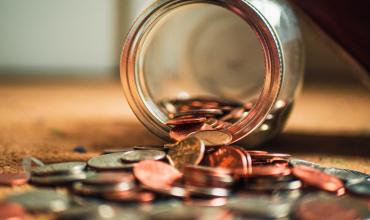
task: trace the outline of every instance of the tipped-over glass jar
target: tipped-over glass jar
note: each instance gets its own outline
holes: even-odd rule
[[[133,25],[127,37],[123,48],[120,67],[122,84],[129,103],[135,114],[148,129],[163,139],[178,139],[197,130],[222,130],[232,135],[232,143],[239,141],[248,145],[257,145],[271,138],[281,131],[291,110],[295,96],[301,84],[303,72],[303,47],[297,19],[288,2],[279,0],[161,0],[155,2],[142,13]]]

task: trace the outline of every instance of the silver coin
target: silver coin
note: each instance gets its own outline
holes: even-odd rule
[[[230,195],[231,193],[229,189],[225,188],[207,187],[199,187],[195,186],[185,185],[185,190],[191,195],[205,196],[222,197],[226,197]]]
[[[349,183],[345,185],[346,189],[350,192],[358,195],[365,196],[369,197],[370,195],[370,181],[364,180],[363,181],[354,183]]]
[[[165,158],[166,157],[166,153],[162,151],[158,150],[137,150],[133,151],[130,151],[123,153],[121,159],[125,162],[130,162],[130,163],[134,162],[138,162],[144,160],[161,160]]]
[[[215,130],[205,130],[203,131],[198,131],[194,132],[189,135],[191,137],[195,137],[203,141],[206,146],[209,147],[213,147],[227,145],[231,143],[232,139],[233,139],[231,134],[225,131]]]
[[[301,165],[310,167],[321,170],[321,171],[325,169],[325,168],[320,166],[320,165],[309,161],[298,159],[291,159],[290,158],[289,163],[294,166],[297,166]]]
[[[106,185],[90,185],[84,184],[80,182],[78,182],[73,185],[73,191],[76,193],[83,195],[101,195],[105,193],[118,192],[132,190],[136,185],[132,182],[123,182],[118,184]]]
[[[22,159],[22,166],[25,172],[29,174],[30,173],[31,173],[33,165],[40,166],[45,166],[45,164],[40,160],[32,156],[28,156]]]
[[[322,171],[328,174],[333,175],[346,182],[351,183],[361,182],[361,181],[365,180],[366,176],[362,175],[358,173],[352,172],[350,170],[337,168],[326,168]]]
[[[68,196],[64,194],[51,190],[35,190],[37,191],[32,191],[15,194],[8,197],[7,200],[8,201],[20,204],[26,209],[31,212],[57,212],[65,210],[70,207],[70,200]]]
[[[32,183],[42,185],[53,185],[66,184],[78,181],[80,181],[86,178],[87,177],[87,173],[83,172],[80,173],[70,174],[57,175],[47,176],[32,176],[30,180]]]
[[[83,171],[86,167],[86,163],[84,162],[65,162],[63,163],[58,163],[48,164],[44,166],[40,166],[32,169],[31,171],[32,175],[42,176],[49,175],[65,174],[72,173],[79,173]]]
[[[130,169],[135,165],[132,163],[124,163],[121,161],[122,153],[114,153],[110,154],[106,154],[95,157],[90,159],[87,163],[90,168],[98,170],[115,170]]]
[[[272,219],[283,218],[288,216],[290,212],[292,204],[291,202],[283,200],[275,200],[270,197],[266,196],[252,196],[247,198],[235,198],[228,201],[226,207],[233,212],[244,217],[261,218],[266,219],[264,218]]]

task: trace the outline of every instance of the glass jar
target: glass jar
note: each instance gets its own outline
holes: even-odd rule
[[[120,63],[121,78],[126,97],[132,109],[140,121],[152,132],[165,140],[169,140],[169,132],[171,128],[165,122],[169,119],[169,113],[161,104],[165,100],[179,100],[194,97],[212,97],[219,100],[233,100],[248,107],[248,112],[225,129],[232,135],[232,142],[241,141],[249,146],[263,143],[281,131],[287,119],[302,81],[303,71],[303,46],[298,21],[289,3],[279,0],[157,0],[141,14],[133,25],[124,44]]]

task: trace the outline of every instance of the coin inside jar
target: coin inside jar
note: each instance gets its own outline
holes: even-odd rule
[[[160,160],[164,159],[166,155],[165,152],[158,150],[133,150],[135,151],[130,151],[123,153],[121,159],[125,162],[131,162],[129,163],[137,162],[145,160]]]

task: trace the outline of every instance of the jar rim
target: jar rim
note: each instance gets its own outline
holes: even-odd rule
[[[263,88],[255,104],[249,112],[247,116],[232,125],[226,129],[233,137],[232,142],[236,142],[250,134],[262,124],[274,105],[280,92],[282,86],[284,73],[283,58],[280,41],[274,30],[262,14],[249,1],[219,0],[165,0],[155,2],[144,11],[136,20],[128,34],[122,50],[120,66],[120,70],[121,80],[126,98],[135,115],[151,132],[164,139],[169,139],[169,133],[170,128],[158,118],[160,111],[156,105],[147,98],[142,90],[140,83],[142,75],[138,61],[138,55],[141,49],[141,44],[151,27],[163,16],[174,9],[183,6],[196,3],[200,3],[211,4],[222,7],[234,13],[243,19],[256,33],[262,47],[265,61],[265,78]]]

